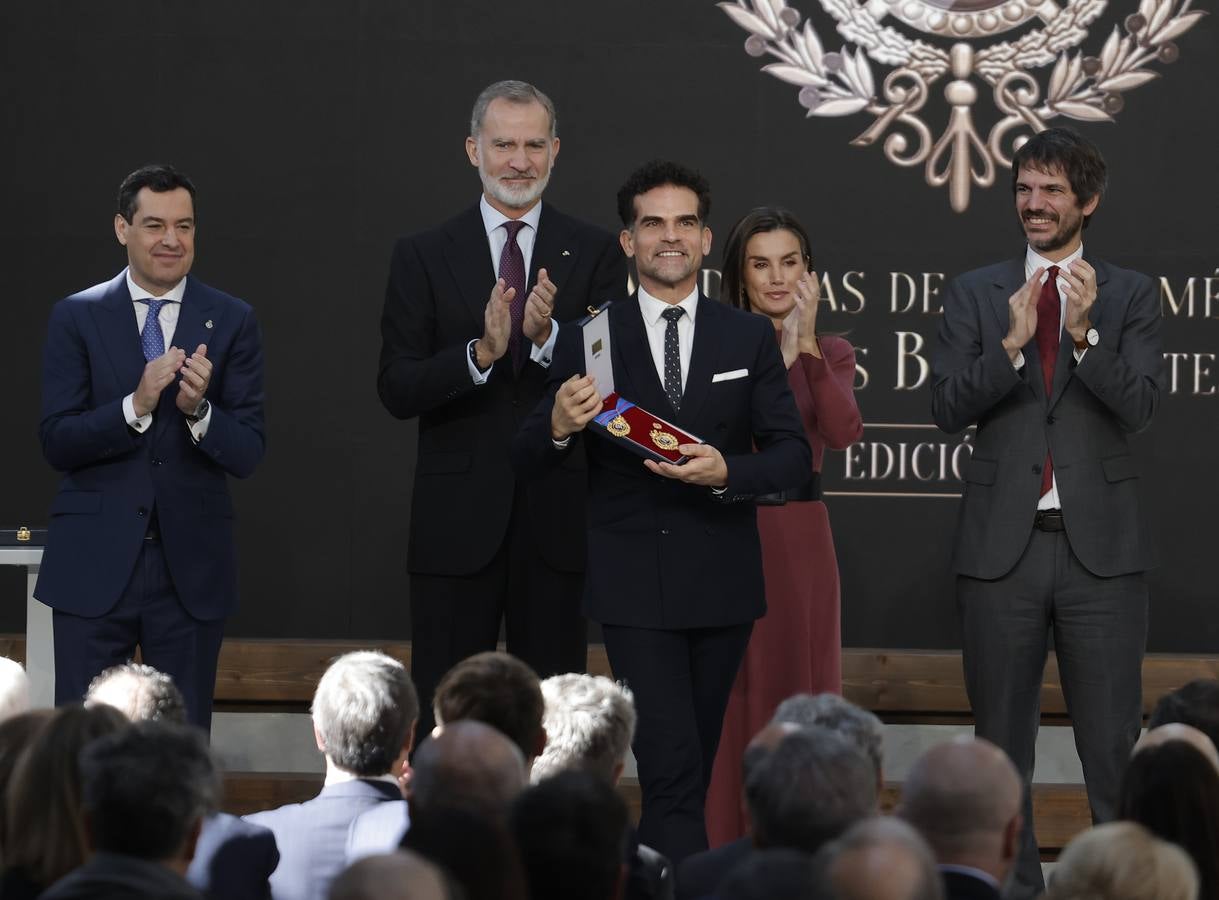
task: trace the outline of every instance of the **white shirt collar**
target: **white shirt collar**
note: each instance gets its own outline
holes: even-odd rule
[[[498,210],[491,206],[484,194],[480,199],[479,206],[487,235],[512,219]],[[522,216],[515,220],[523,222],[536,232],[539,224],[542,205],[540,199]]]
[[[185,276],[167,292],[159,296],[149,292],[135,283],[128,267],[125,271],[126,282],[132,301],[136,302],[145,299],[162,299],[174,302],[181,303],[184,296],[186,281]]]
[[[328,787],[333,785],[347,783],[359,780],[374,782],[384,782],[398,786],[399,782],[393,774],[386,774],[371,776],[362,776],[340,768],[332,764],[328,764],[324,785]]]
[[[651,295],[640,285],[638,289],[638,299],[642,315],[646,324],[654,327],[659,321],[665,309],[673,305],[658,299]],[[687,317],[692,324],[695,318],[699,299],[699,293],[697,285],[693,291],[676,305],[682,307],[685,311]]]
[[[1074,252],[1062,260],[1057,262],[1050,261],[1036,252],[1031,246],[1027,246],[1025,265],[1025,271],[1029,275],[1040,267],[1048,270],[1050,266],[1058,266],[1060,270],[1066,269],[1076,260],[1081,258],[1083,254],[1083,246],[1082,241]]]

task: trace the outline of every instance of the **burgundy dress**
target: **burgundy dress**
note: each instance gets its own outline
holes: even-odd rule
[[[769,721],[780,701],[796,693],[841,692],[841,652],[839,576],[827,512],[823,502],[790,502],[782,506],[759,506],[757,511],[766,587],[767,614],[756,622],[746,654],[730,696],[706,804],[707,835],[712,848],[739,838],[748,830],[743,811],[741,761],[747,742]],[[825,448],[842,449],[862,437],[862,421],[854,397],[855,353],[845,338],[820,337],[823,359],[800,353],[787,374],[813,453],[813,471],[820,471]]]

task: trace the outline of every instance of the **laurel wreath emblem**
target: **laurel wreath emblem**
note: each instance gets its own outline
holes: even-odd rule
[[[1011,0],[995,12],[964,16],[908,3],[897,13],[898,0],[820,0],[847,45],[827,53],[812,23],[784,0],[740,0],[716,4],[748,34],[744,50],[753,57],[771,56],[777,60],[761,67],[770,75],[799,88],[798,100],[810,116],[845,116],[867,111],[874,122],[850,143],[866,148],[882,138],[885,157],[901,167],[923,166],[929,186],[948,186],[951,207],[961,213],[968,207],[971,185],[991,187],[997,168],[1011,167],[1010,153],[1057,117],[1088,121],[1110,121],[1125,106],[1122,94],[1160,77],[1149,65],[1177,61],[1180,52],[1176,41],[1207,13],[1191,9],[1192,0],[1140,0],[1138,10],[1113,29],[1096,56],[1077,49],[1088,36],[1088,28],[1104,12],[1108,0],[1071,0],[1042,26],[1015,39],[978,48],[958,39],[948,49],[905,34],[881,21],[890,12],[921,30],[949,38],[987,36],[1042,12],[1024,0]],[[951,106],[949,121],[937,138],[919,115],[935,82],[951,74],[943,94]],[[979,94],[974,79],[987,85],[1002,116],[982,139],[971,115]],[[1030,70],[1053,66],[1044,90]],[[892,67],[878,88],[871,62]]]

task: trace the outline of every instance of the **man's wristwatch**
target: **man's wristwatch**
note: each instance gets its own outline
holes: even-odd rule
[[[1089,327],[1086,332],[1083,340],[1073,340],[1074,345],[1076,350],[1085,350],[1091,347],[1096,347],[1099,343],[1099,333],[1095,327]]]
[[[210,404],[207,399],[203,399],[195,410],[193,414],[186,414],[185,417],[190,423],[197,423],[206,417],[210,409]]]

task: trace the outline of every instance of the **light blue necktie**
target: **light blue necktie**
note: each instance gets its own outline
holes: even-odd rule
[[[163,306],[172,301],[151,298],[138,301],[148,304],[149,310],[141,334],[141,345],[146,361],[150,361],[164,354],[165,350],[164,337],[159,321],[159,314]]]

